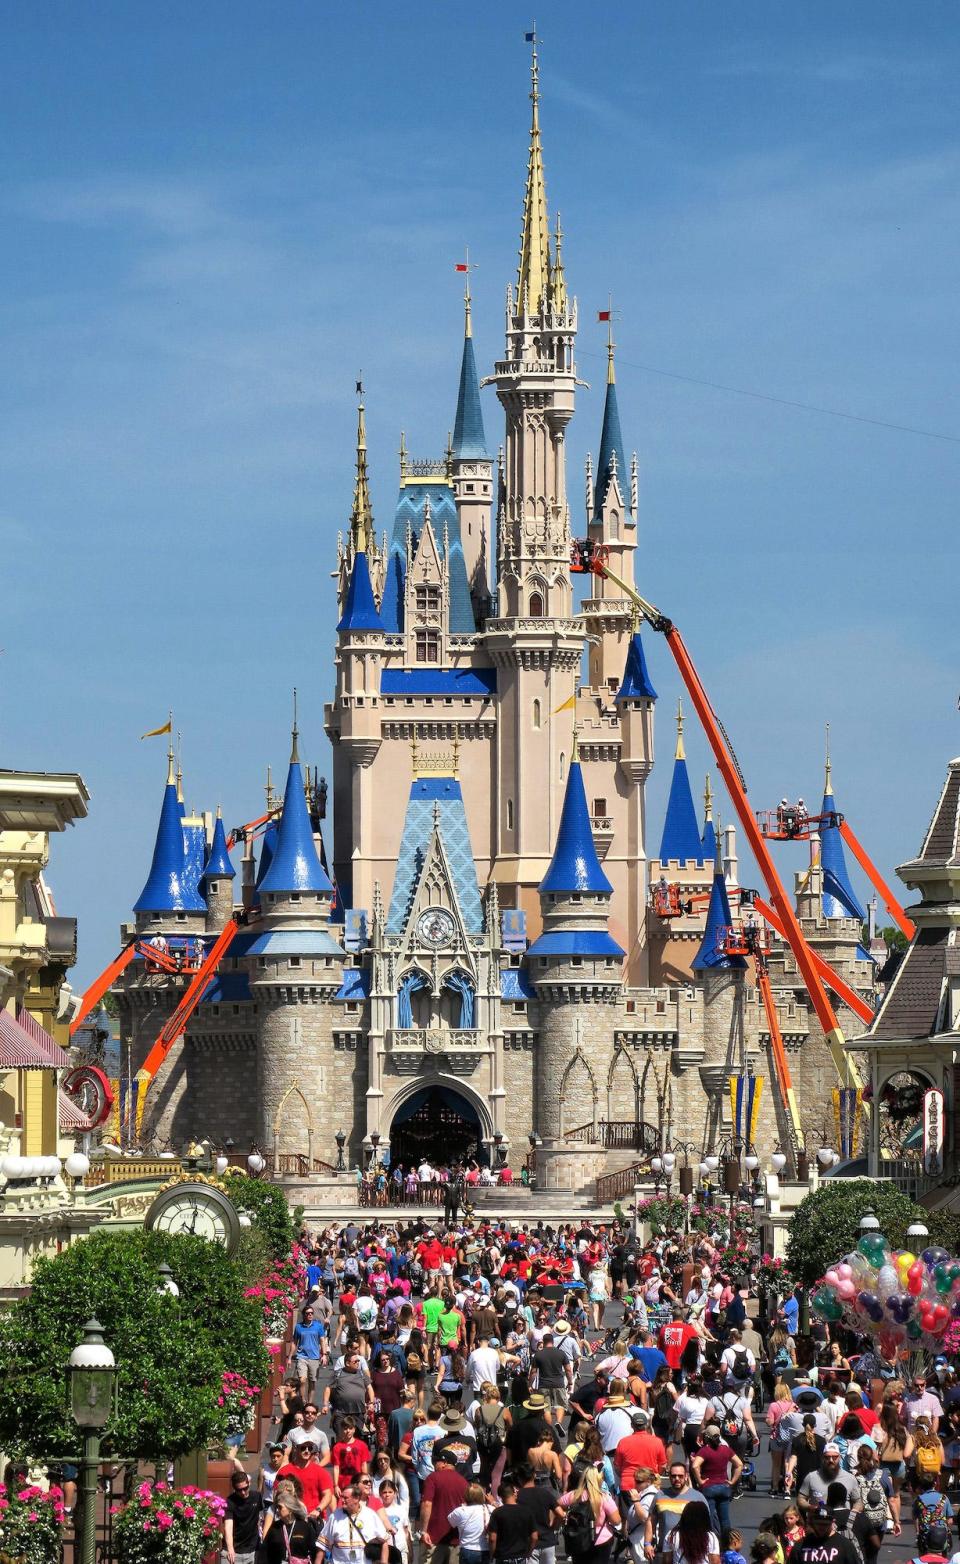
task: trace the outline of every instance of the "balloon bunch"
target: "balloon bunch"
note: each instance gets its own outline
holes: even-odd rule
[[[892,1251],[881,1233],[869,1232],[860,1239],[856,1250],[828,1269],[811,1298],[811,1306],[820,1317],[830,1322],[844,1321],[856,1333],[874,1338],[883,1356],[892,1359],[900,1347],[942,1350],[942,1338],[951,1322],[960,1320],[960,1262],[939,1247],[927,1247],[918,1257],[907,1251]]]

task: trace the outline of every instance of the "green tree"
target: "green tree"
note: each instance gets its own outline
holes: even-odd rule
[[[787,1262],[794,1275],[806,1286],[811,1286],[835,1262],[855,1248],[860,1237],[859,1222],[868,1209],[872,1209],[880,1224],[880,1230],[894,1249],[906,1248],[906,1230],[914,1220],[927,1218],[910,1200],[892,1185],[864,1179],[825,1180],[817,1190],[807,1195],[792,1218],[788,1237]]]
[[[264,1179],[250,1177],[238,1170],[228,1169],[221,1180],[223,1187],[239,1211],[249,1215],[254,1228],[262,1234],[268,1244],[272,1258],[279,1261],[289,1258],[296,1235],[291,1212],[284,1193],[278,1186]]]
[[[225,1430],[224,1410],[217,1405],[223,1371],[239,1371],[252,1385],[263,1386],[268,1371],[259,1300],[245,1297],[248,1280],[243,1267],[203,1238],[142,1231],[100,1232],[36,1266],[31,1291],[0,1324],[0,1445],[10,1454],[40,1456],[77,1449],[77,1432],[67,1412],[66,1363],[92,1314],[99,1319],[118,1363],[118,1410],[106,1431],[106,1447],[126,1456],[172,1457],[220,1438]],[[177,1300],[159,1288],[158,1265],[168,1262],[181,1293]]]
[[[909,941],[903,931],[894,926],[886,926],[879,931],[880,935],[889,950],[904,951],[908,948]]]

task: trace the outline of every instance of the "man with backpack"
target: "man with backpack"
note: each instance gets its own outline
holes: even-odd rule
[[[741,1388],[733,1388],[713,1397],[711,1402],[713,1413],[721,1428],[724,1439],[741,1457],[760,1445],[752,1413],[751,1403],[748,1391]]]
[[[721,1356],[721,1365],[725,1373],[725,1385],[728,1390],[741,1390],[752,1384],[756,1371],[757,1361],[752,1351],[742,1343],[739,1330],[731,1329],[728,1336],[728,1343]]]

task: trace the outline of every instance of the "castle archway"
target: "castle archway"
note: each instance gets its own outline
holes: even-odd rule
[[[488,1110],[479,1098],[459,1081],[434,1080],[413,1086],[394,1108],[389,1133],[391,1165],[418,1166],[426,1159],[433,1166],[443,1166],[472,1157],[481,1162],[488,1160],[484,1140],[489,1141],[491,1129]]]

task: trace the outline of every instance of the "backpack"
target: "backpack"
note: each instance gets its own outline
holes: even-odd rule
[[[915,1463],[917,1474],[926,1477],[935,1477],[940,1473],[942,1465],[942,1448],[939,1443],[931,1446],[917,1446],[915,1452]]]
[[[580,1499],[568,1510],[564,1525],[564,1537],[568,1555],[585,1555],[593,1549],[596,1530],[592,1509],[588,1500]]]
[[[720,1398],[723,1409],[723,1416],[721,1426],[724,1435],[735,1449],[742,1433],[742,1423],[736,1412],[736,1403],[739,1398],[734,1396],[734,1407],[729,1406],[728,1395],[724,1395]]]
[[[738,1380],[745,1381],[751,1377],[751,1370],[748,1355],[746,1349],[736,1348],[731,1366],[732,1376]]]
[[[487,1421],[484,1416],[484,1411],[482,1407],[474,1431],[478,1452],[493,1459],[499,1455],[503,1447],[505,1428],[502,1409],[498,1408],[496,1417],[491,1421]]]
[[[673,1413],[674,1409],[674,1399],[669,1390],[664,1386],[659,1391],[654,1404],[654,1415],[662,1422],[668,1422]]]
[[[780,1370],[791,1368],[793,1361],[789,1351],[786,1347],[782,1346],[777,1349],[773,1363],[774,1368]]]

